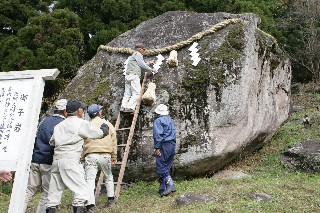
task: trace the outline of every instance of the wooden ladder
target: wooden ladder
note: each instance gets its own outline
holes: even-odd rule
[[[130,147],[134,133],[137,120],[142,100],[142,94],[143,96],[145,82],[146,80],[147,72],[145,72],[144,77],[142,84],[139,98],[137,101],[136,107],[133,116],[132,122],[130,127],[126,128],[119,128],[121,120],[122,115],[121,117],[120,110],[119,112],[115,126],[116,131],[117,133],[120,131],[130,130],[128,135],[127,142],[124,144],[118,144],[118,150],[121,149],[125,148],[122,158],[122,161],[117,163],[117,165],[121,165],[118,177],[117,182],[115,182],[116,187],[115,188],[115,198],[117,199],[119,198],[122,181],[124,174],[127,162],[130,149]],[[96,189],[95,196],[96,204],[98,200],[100,194],[101,188],[102,181],[103,183],[104,176],[103,172],[101,172],[99,178]]]

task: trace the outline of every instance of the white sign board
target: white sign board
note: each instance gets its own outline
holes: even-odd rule
[[[24,148],[22,138],[24,138],[25,131],[27,131],[30,124],[28,122],[28,116],[30,113],[31,97],[33,85],[33,81],[29,79],[19,79],[15,80],[5,81],[1,80],[0,89],[0,156],[0,168],[6,170],[15,171],[17,167],[18,158],[20,150]]]
[[[44,70],[35,70],[4,72],[0,72],[0,169],[12,171],[16,171],[12,193],[8,212],[19,213],[23,211],[23,207],[26,191],[32,154],[41,106],[45,80],[54,80],[59,73],[58,69],[46,69]]]

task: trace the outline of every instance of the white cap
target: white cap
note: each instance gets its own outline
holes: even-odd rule
[[[54,106],[56,110],[65,110],[66,109],[67,101],[66,99],[61,99],[57,100],[57,101]]]
[[[157,106],[155,110],[155,114],[156,113],[160,115],[168,115],[169,114],[168,109],[168,107],[166,105],[162,104],[161,104]]]

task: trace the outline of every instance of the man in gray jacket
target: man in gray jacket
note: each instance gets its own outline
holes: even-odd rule
[[[141,43],[139,43],[135,45],[135,47],[136,51],[128,58],[127,68],[125,74],[125,90],[120,111],[131,112],[135,111],[136,104],[140,94],[141,88],[140,79],[141,75],[141,71],[142,69],[148,71],[150,71],[154,73],[156,71],[154,68],[150,68],[143,58],[143,54],[145,53],[145,46]]]
[[[54,127],[54,132],[50,142],[51,145],[55,147],[51,172],[51,178],[49,187],[47,207],[46,212],[52,213],[56,213],[56,207],[60,205],[61,197],[65,187],[72,191],[73,197],[73,213],[82,213],[84,210],[84,204],[87,199],[88,201],[88,194],[87,185],[85,179],[84,169],[80,162],[81,153],[83,149],[84,139],[89,138],[101,138],[108,134],[105,126],[97,127],[82,119],[85,105],[75,100],[67,102],[66,111],[68,117],[63,121]]]

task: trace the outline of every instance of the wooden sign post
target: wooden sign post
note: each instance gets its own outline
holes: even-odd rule
[[[54,80],[59,73],[58,69],[44,69],[42,70],[33,70],[4,72],[0,72],[0,169],[11,171],[16,171],[9,207],[9,213],[22,213],[26,193],[32,154],[38,123],[41,105],[45,82],[45,80]]]

